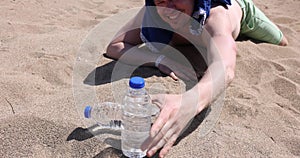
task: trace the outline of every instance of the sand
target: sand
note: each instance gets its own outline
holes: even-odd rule
[[[106,0],[83,0],[75,1],[69,0],[53,1],[31,0],[26,1],[10,0],[0,0],[0,111],[0,157],[122,157],[121,152],[111,147],[109,141],[103,142],[99,137],[95,137],[86,129],[93,123],[83,118],[82,109],[87,102],[80,102],[81,100],[93,102],[114,101],[122,98],[112,93],[116,91],[121,93],[126,85],[128,78],[118,78],[111,84],[110,79],[113,68],[116,63],[109,59],[103,58],[91,69],[81,70],[86,73],[96,71],[102,77],[93,85],[88,78],[76,78],[78,67],[78,54],[81,45],[91,30],[105,19],[134,7],[139,7],[143,6],[143,1],[133,0],[110,1]],[[237,41],[238,53],[237,57],[236,76],[233,82],[226,91],[224,105],[220,116],[210,132],[204,136],[199,135],[200,127],[195,120],[187,134],[172,148],[167,156],[171,158],[186,157],[300,157],[300,43],[300,13],[299,9],[300,1],[292,0],[283,1],[277,0],[253,0],[282,30],[290,43],[287,47],[281,47],[265,43],[254,43],[248,40],[244,41]],[[174,93],[182,91],[182,84],[175,82],[151,68],[144,68],[135,73],[144,75],[151,92],[159,92],[163,90],[150,85],[158,82],[167,87],[167,93]],[[87,94],[91,90],[95,90],[95,96]],[[81,83],[82,93],[77,91]]]

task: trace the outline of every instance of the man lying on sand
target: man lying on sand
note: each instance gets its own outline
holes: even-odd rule
[[[187,80],[195,77],[195,71],[199,70],[198,64],[204,61],[196,57],[199,55],[198,46],[206,48],[206,61],[207,67],[204,74],[194,87],[182,94],[163,94],[152,96],[152,101],[161,108],[161,112],[151,129],[150,136],[143,146],[144,149],[148,149],[147,155],[151,156],[161,149],[159,156],[164,157],[173,145],[180,134],[188,124],[191,119],[209,105],[231,83],[234,77],[237,51],[235,40],[239,35],[244,35],[254,39],[283,46],[287,44],[287,40],[279,29],[257,8],[256,8],[251,0],[159,0],[146,0],[145,8],[131,21],[124,26],[116,37],[108,46],[106,55],[117,60],[130,64],[143,65],[156,67],[163,73],[168,75],[175,80],[179,78]],[[166,50],[164,45],[168,45],[178,50],[191,61],[192,68],[174,60],[174,59],[161,53]],[[138,46],[146,42],[147,49],[142,49]],[[161,27],[164,29],[158,29],[154,27]]]

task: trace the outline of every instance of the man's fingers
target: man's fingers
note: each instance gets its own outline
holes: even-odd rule
[[[161,112],[159,116],[151,128],[150,135],[151,137],[155,137],[165,124],[167,121],[169,117],[169,115],[167,112],[166,114],[162,112]]]
[[[178,137],[179,136],[175,134],[173,135],[172,136],[167,142],[164,146],[162,150],[160,151],[159,156],[160,157],[165,157],[169,151],[175,143]]]
[[[174,72],[172,72],[168,75],[170,75],[170,77],[176,81],[178,81],[178,77],[176,76]]]
[[[197,79],[196,73],[193,70],[185,68],[186,69],[179,69],[175,67],[173,69],[168,67],[164,65],[161,65],[159,68],[161,72],[163,72],[165,74],[169,75],[173,80],[177,81],[179,80],[178,76],[179,77],[184,80],[192,80]]]
[[[142,143],[141,147],[142,150],[146,150],[149,146],[153,140],[153,138],[149,137],[143,142],[143,145]]]
[[[193,80],[197,79],[196,73],[192,71],[185,69],[187,70],[181,70],[171,71],[169,75],[176,81],[180,78],[183,80],[190,81],[188,80]]]
[[[173,71],[169,68],[165,66],[163,66],[161,70],[163,72],[166,74],[168,74],[173,80],[177,81],[178,79],[178,78]]]
[[[167,123],[163,128],[155,137],[155,139],[154,137],[151,144],[150,144],[148,149],[149,149],[147,153],[148,156],[152,156],[154,154],[167,143],[169,142],[170,138],[172,138],[174,134],[174,130],[171,129],[171,125],[172,125],[171,123]]]

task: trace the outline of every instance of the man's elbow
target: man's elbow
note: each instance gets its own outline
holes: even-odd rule
[[[235,43],[236,42],[232,42],[231,47],[232,52],[231,54],[233,55],[230,55],[228,60],[225,60],[228,62],[225,62],[226,72],[226,80],[228,84],[232,82],[235,76],[235,71],[236,61],[237,47]]]
[[[227,60],[225,60],[225,61],[224,65],[225,63],[226,75],[226,81],[227,83],[231,83],[233,80],[235,76],[235,69],[236,61],[237,47],[235,42],[233,40],[231,44],[230,45],[230,49],[228,49],[232,51],[228,51],[230,55],[228,57],[227,55]]]
[[[235,75],[235,69],[234,68],[229,66],[229,67],[226,68],[226,83],[230,84],[234,79]]]
[[[107,57],[114,59],[119,59],[121,55],[120,52],[121,52],[123,48],[122,45],[124,45],[120,42],[116,43],[111,43],[107,46],[106,53],[104,55]]]

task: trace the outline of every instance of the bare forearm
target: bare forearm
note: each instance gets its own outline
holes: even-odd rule
[[[195,87],[191,90],[197,93],[199,97],[198,113],[200,112],[212,102],[217,99],[222,92],[227,88],[234,78],[235,65],[236,59],[236,46],[234,41],[232,38],[224,37],[219,37],[214,39],[215,45],[211,45],[208,50],[212,55],[213,53],[212,61],[209,65],[207,70],[205,74]]]
[[[217,98],[228,86],[232,81],[233,79],[234,74],[234,70],[230,69],[225,70],[224,68],[220,70],[223,66],[222,65],[221,67],[222,63],[212,63],[208,68],[205,74],[195,87],[188,91],[187,93],[189,93],[195,97],[198,97],[198,108],[197,113],[199,113]]]
[[[134,65],[154,66],[155,60],[158,58],[159,54],[156,54],[150,51],[146,48],[142,48],[138,46],[140,45],[134,45],[136,46],[127,43],[121,42],[117,42],[119,43],[110,44],[112,45],[108,46],[106,55],[114,59],[118,60],[127,64]]]

